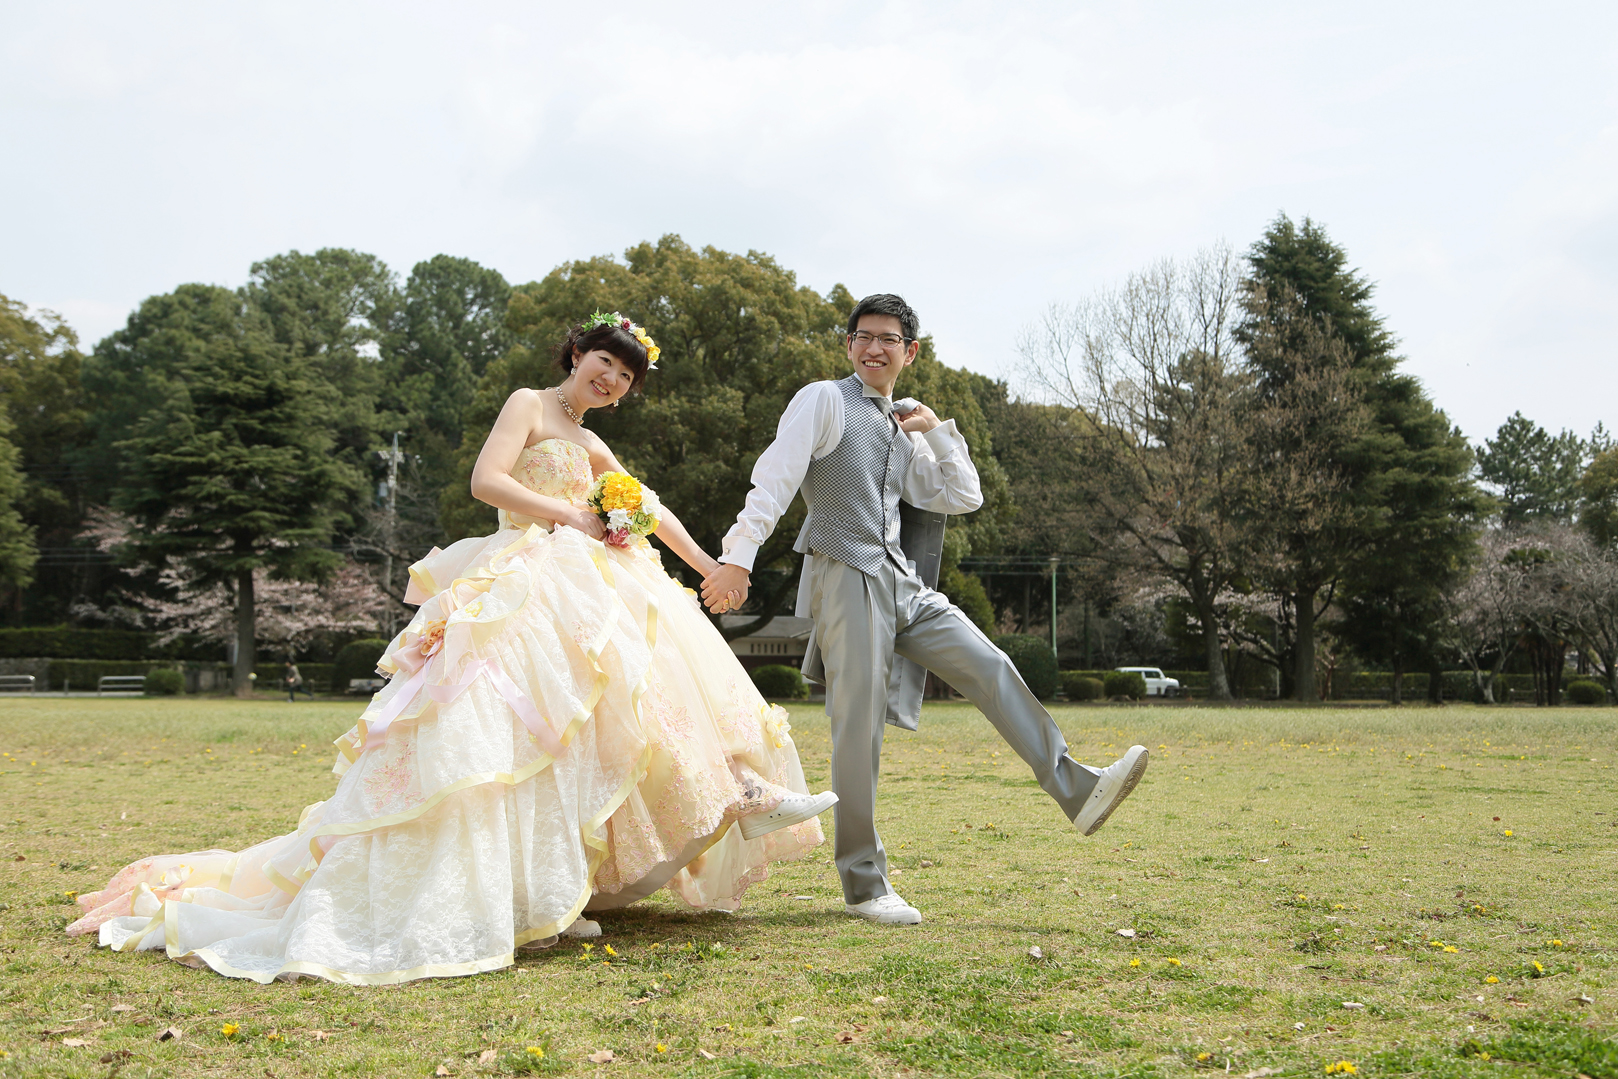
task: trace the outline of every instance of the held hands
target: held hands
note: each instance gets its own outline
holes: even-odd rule
[[[719,564],[717,569],[706,577],[702,586],[702,600],[711,612],[721,614],[739,609],[745,601],[748,593],[750,578],[750,571],[732,564]]]
[[[917,402],[912,410],[905,412],[896,412],[901,430],[907,433],[925,433],[939,426],[942,422],[930,408]]]

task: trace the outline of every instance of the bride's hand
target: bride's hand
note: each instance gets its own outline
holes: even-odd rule
[[[569,506],[567,513],[553,523],[557,525],[571,527],[597,540],[603,540],[606,534],[605,526],[598,515],[587,507]]]

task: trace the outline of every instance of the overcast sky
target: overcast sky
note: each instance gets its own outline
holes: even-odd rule
[[[288,249],[347,246],[379,254],[400,273],[438,252],[473,258],[522,283],[569,259],[613,252],[672,231],[695,245],[769,252],[811,287],[904,293],[947,362],[1009,378],[1015,332],[1053,301],[1076,300],[1145,264],[1223,240],[1245,249],[1279,213],[1319,220],[1377,286],[1376,303],[1433,397],[1476,440],[1517,409],[1553,430],[1618,420],[1618,3],[1573,3],[910,3],[136,4],[0,1],[0,293],[66,314],[88,344],[119,326],[141,298],[192,280],[238,286],[252,261]]]

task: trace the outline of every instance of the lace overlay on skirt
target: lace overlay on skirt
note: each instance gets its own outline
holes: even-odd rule
[[[612,549],[575,531],[527,524],[436,550],[410,569],[417,616],[390,644],[378,667],[391,678],[336,746],[338,784],[330,799],[305,808],[296,830],[240,852],[208,851],[144,859],[124,868],[103,890],[77,898],[85,913],[67,932],[98,932],[101,943],[126,950],[161,947],[181,962],[259,981],[305,974],[363,985],[472,973],[510,965],[517,947],[550,940],[586,910],[623,906],[663,886],[691,908],[733,909],[771,861],[799,857],[824,840],[816,819],[745,842],[733,822],[806,788],[784,711],[762,700],[690,593],[665,573],[650,545]],[[513,474],[540,493],[579,498],[589,483],[588,455],[573,442],[548,440],[527,449]]]

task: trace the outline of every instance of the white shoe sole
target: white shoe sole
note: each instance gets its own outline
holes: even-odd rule
[[[905,913],[883,914],[863,912],[853,905],[845,904],[845,913],[877,924],[906,925],[914,925],[922,923],[922,916],[914,908],[910,908],[910,912],[914,914],[914,918]]]
[[[745,840],[753,840],[777,830],[795,825],[819,815],[832,807],[838,800],[837,794],[830,792],[824,792],[811,798],[794,810],[786,811],[780,809],[767,813],[754,814],[740,819],[738,823]]]
[[[1104,825],[1111,814],[1134,789],[1143,775],[1149,761],[1149,752],[1143,747],[1132,747],[1125,759],[1138,748],[1140,752],[1130,764],[1128,772],[1114,789],[1095,793],[1073,823],[1084,836],[1091,836]],[[1086,815],[1094,813],[1088,820]],[[1098,795],[1101,801],[1095,800]]]
[[[592,939],[602,936],[602,932],[599,922],[582,917],[579,917],[561,932],[561,936],[578,939]]]

